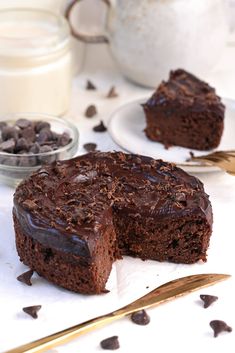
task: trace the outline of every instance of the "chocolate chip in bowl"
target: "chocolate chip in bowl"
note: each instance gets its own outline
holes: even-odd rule
[[[78,145],[78,130],[74,124],[66,120],[45,114],[27,113],[21,113],[19,114],[12,114],[0,119],[0,182],[7,184],[11,186],[15,186],[32,172],[36,170],[45,164],[51,163],[55,161],[69,159],[73,157],[77,151]]]

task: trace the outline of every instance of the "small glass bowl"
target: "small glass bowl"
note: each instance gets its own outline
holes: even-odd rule
[[[70,159],[76,154],[78,147],[78,143],[79,135],[76,126],[70,122],[61,118],[58,118],[50,115],[33,113],[21,113],[17,114],[10,114],[0,119],[0,123],[5,122],[10,125],[13,125],[19,119],[27,119],[31,121],[41,121],[50,123],[52,131],[59,134],[66,132],[70,136],[71,140],[68,144],[55,150],[48,152],[33,154],[34,153],[20,154],[16,154],[0,151],[0,182],[11,186],[16,187],[22,179],[26,178],[30,174],[38,169],[43,165],[54,162],[54,161]],[[1,130],[0,135],[1,137]]]

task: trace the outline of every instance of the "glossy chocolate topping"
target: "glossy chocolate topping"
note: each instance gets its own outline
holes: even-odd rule
[[[157,105],[163,105],[170,101],[175,103],[180,102],[180,104],[184,104],[185,107],[190,106],[193,111],[204,111],[207,107],[216,111],[220,119],[224,119],[224,113],[225,107],[221,101],[220,97],[217,96],[214,88],[210,87],[206,82],[200,80],[193,75],[181,69],[175,71],[171,71],[169,80],[167,82],[163,81],[158,88],[151,97],[144,105],[145,108],[149,107],[153,107]]]
[[[100,235],[100,229],[112,224],[112,212],[116,212],[114,208],[130,210],[139,214],[143,217],[153,217],[158,223],[194,215],[205,217],[211,226],[212,220],[211,205],[200,181],[172,164],[142,156],[125,154],[121,152],[108,153],[94,152],[64,162],[56,162],[41,169],[33,174],[17,187],[14,197],[14,213],[27,235],[36,239],[44,245],[85,257],[91,258],[95,242]]]

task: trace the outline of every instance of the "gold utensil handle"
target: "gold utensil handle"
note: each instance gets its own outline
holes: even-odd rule
[[[4,353],[30,353],[43,352],[58,345],[60,345],[68,342],[82,334],[86,333],[92,330],[97,327],[101,326],[119,318],[110,314],[106,314],[108,315],[101,316],[94,319],[89,320],[85,322],[56,333],[52,334],[48,336],[26,344],[8,351]]]
[[[171,281],[162,285],[140,298],[120,309],[108,314],[95,318],[53,334],[35,341],[10,350],[4,353],[31,353],[42,352],[61,344],[68,342],[82,334],[86,333],[98,327],[111,322],[136,311],[150,307],[189,293],[196,290],[216,283],[223,280],[228,279],[231,275],[221,274],[198,274],[184,277]]]
[[[215,166],[223,170],[229,174],[234,176],[235,174],[235,150],[226,150],[224,151],[216,151],[206,155],[198,156],[194,156],[190,158],[190,161],[197,161],[210,166]]]

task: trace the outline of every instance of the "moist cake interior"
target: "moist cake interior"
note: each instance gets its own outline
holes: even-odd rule
[[[142,156],[124,154],[120,152],[105,153],[95,152],[67,161],[57,162],[36,172],[18,186],[15,193],[13,213],[16,238],[16,246],[21,260],[32,269],[52,282],[68,289],[83,293],[100,293],[105,291],[105,285],[114,261],[124,255],[128,255],[141,258],[180,263],[194,263],[199,260],[206,261],[206,255],[212,228],[212,213],[210,201],[200,181],[172,164]]]

